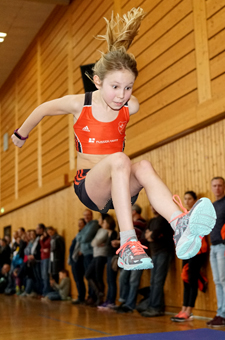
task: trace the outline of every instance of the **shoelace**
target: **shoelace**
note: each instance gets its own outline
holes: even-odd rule
[[[182,202],[179,196],[177,195],[173,195],[173,200],[181,209],[182,210],[185,212],[177,216],[173,219],[170,221],[168,222],[170,223],[175,220],[181,217],[182,217],[188,213],[188,210],[187,209],[183,207]]]
[[[130,246],[129,247],[132,251],[134,255],[140,255],[144,253],[146,254],[144,250],[143,249],[143,248],[146,249],[149,247],[144,246],[138,241],[129,241],[127,242],[120,247],[116,252],[117,255],[122,249],[122,255],[126,246]]]

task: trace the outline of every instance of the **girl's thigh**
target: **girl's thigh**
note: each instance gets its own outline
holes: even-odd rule
[[[121,153],[116,153],[106,157],[93,167],[87,174],[85,181],[85,188],[88,195],[93,202],[101,209],[105,206],[106,202],[111,198],[112,174],[112,169],[117,161],[126,163],[126,166],[130,166],[130,172],[129,189],[131,197],[136,195],[142,188],[135,175],[136,170],[138,167],[138,163],[134,164],[131,164],[129,158],[125,154]],[[123,188],[119,187],[118,189],[122,190]],[[114,182],[116,184],[116,178]]]

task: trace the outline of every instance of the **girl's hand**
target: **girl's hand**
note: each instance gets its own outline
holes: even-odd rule
[[[12,141],[14,144],[14,145],[19,147],[20,148],[23,146],[26,141],[27,140],[21,140],[13,134],[11,137]]]

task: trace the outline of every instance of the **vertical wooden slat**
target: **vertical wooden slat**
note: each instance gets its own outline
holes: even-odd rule
[[[1,177],[2,161],[2,152],[0,152],[0,206],[2,206],[2,184]],[[0,118],[0,135],[1,141],[3,137],[2,134],[2,123]],[[2,104],[0,100],[0,117],[2,116]]]
[[[73,94],[73,68],[72,57],[73,59],[72,52],[72,38],[73,40],[72,31],[72,11],[70,10],[69,9],[67,13],[68,17],[68,92],[69,94]],[[68,124],[69,132],[68,130],[69,138],[69,158],[70,170],[76,169],[75,168],[75,148],[74,137],[73,126],[74,122],[72,113],[68,116]]]
[[[210,68],[209,62],[208,39],[207,28],[206,7],[205,0],[193,0],[194,29],[195,37],[196,62],[197,75],[198,91],[198,95],[199,103],[206,101],[211,98],[211,91]]]
[[[37,130],[37,135],[38,133],[37,140],[37,144],[38,142],[37,149],[37,154],[38,160],[37,158],[38,168],[38,187],[42,187],[42,123],[41,121],[38,125]],[[38,38],[37,43],[37,104],[40,105],[41,103],[41,53],[40,38]]]
[[[18,163],[19,159],[19,151],[18,147],[15,147],[15,199],[18,199],[18,194],[19,188],[18,190],[19,172],[19,167]],[[15,120],[16,128],[18,125],[18,77],[16,74],[15,89]]]

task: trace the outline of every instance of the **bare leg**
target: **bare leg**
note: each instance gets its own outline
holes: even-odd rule
[[[187,307],[185,312],[186,312],[188,316],[190,316],[192,312],[193,307],[192,309],[192,307]]]
[[[107,157],[97,164],[87,175],[85,184],[87,193],[91,199],[101,210],[105,205],[108,199],[112,197],[115,210],[118,221],[120,227],[120,231],[132,230],[133,226],[131,210],[131,195],[130,186],[131,164],[130,160],[125,154],[121,153],[116,153]],[[139,191],[141,188],[139,185]]]
[[[130,159],[124,153],[116,153],[107,157],[97,164],[88,174],[86,180],[86,189],[89,196],[101,210],[105,205],[108,199],[112,197],[115,210],[120,228],[121,231],[129,230],[133,229],[133,226],[130,200],[132,195],[136,195],[144,186],[149,200],[157,212],[169,221],[174,212],[178,211],[178,206],[172,201],[172,194],[156,173],[151,164],[147,161],[142,161],[131,165]]]
[[[132,173],[136,178],[136,179],[145,190],[148,197],[149,201],[156,211],[168,221],[170,221],[172,214],[180,210],[174,202],[173,203],[172,195],[170,191],[157,174],[151,164],[147,160],[143,160],[139,162],[132,165]]]

